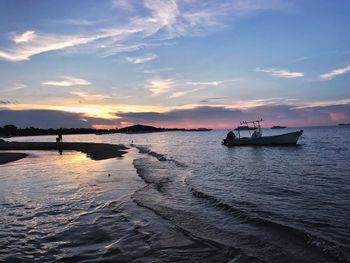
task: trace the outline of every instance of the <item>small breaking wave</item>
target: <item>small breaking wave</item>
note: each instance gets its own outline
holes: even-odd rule
[[[349,258],[344,248],[332,242],[314,236],[304,230],[277,219],[276,215],[262,210],[255,204],[243,201],[239,201],[229,204],[217,197],[199,190],[189,184],[188,180],[176,180],[190,169],[178,165],[164,154],[160,154],[145,146],[135,146],[139,152],[155,158],[143,158],[134,160],[134,165],[139,176],[149,185],[143,189],[139,190],[133,197],[136,203],[152,210],[161,216],[171,221],[179,228],[201,239],[213,241],[233,249],[242,248],[246,255],[252,255],[254,259],[264,262],[278,262],[269,256],[280,254],[277,258],[302,259],[306,257],[318,259],[322,262],[349,262]],[[222,220],[230,222],[234,228],[222,228]],[[282,248],[281,243],[285,243],[289,245]],[[259,253],[267,253],[266,249],[270,255],[263,255]],[[299,253],[298,257],[293,253]],[[259,250],[264,252],[254,252]]]
[[[191,186],[190,190],[195,197],[205,199],[217,208],[228,212],[239,219],[244,223],[252,224],[264,228],[268,228],[272,232],[279,232],[292,240],[304,243],[307,246],[315,248],[339,261],[350,262],[350,257],[346,249],[334,243],[315,236],[305,231],[293,226],[289,226],[272,219],[274,215],[268,214],[264,211],[258,211],[256,206],[247,202],[237,202],[235,206],[226,203],[216,197],[198,190]],[[263,214],[269,217],[269,219],[260,216]]]
[[[165,161],[171,162],[180,167],[187,167],[187,165],[172,158],[167,157],[167,155],[155,152],[156,151],[152,151],[149,147],[142,145],[138,145],[132,144],[129,146],[137,148],[139,152],[140,153],[147,154],[151,156],[156,158],[157,160],[162,162]]]
[[[131,144],[132,147],[134,147],[139,150],[139,153],[147,154],[154,157],[160,161],[168,161],[168,160],[164,154],[160,154],[151,150],[149,147],[140,145]]]

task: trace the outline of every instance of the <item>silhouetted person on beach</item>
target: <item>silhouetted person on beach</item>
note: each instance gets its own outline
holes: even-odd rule
[[[62,136],[62,132],[60,131],[59,130],[58,137],[58,142],[62,142],[63,140]]]
[[[62,155],[63,149],[62,150],[62,145],[59,143],[61,143],[63,139],[62,138],[62,133],[59,129],[58,133],[58,137],[56,137],[56,141],[58,144],[58,151],[60,155]]]

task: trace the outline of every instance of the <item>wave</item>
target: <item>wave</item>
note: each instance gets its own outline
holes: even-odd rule
[[[131,144],[131,145],[129,146],[134,147],[139,150],[139,153],[147,154],[154,157],[159,161],[166,161],[171,162],[180,167],[187,167],[187,165],[172,158],[167,157],[167,155],[159,153],[156,152],[151,150],[148,146]]]
[[[262,250],[266,249],[273,254],[278,254],[281,260],[283,253],[291,257],[290,261],[294,261],[293,254],[297,252],[300,260],[301,254],[310,259],[320,259],[319,262],[350,262],[349,254],[346,248],[334,242],[317,237],[305,230],[283,221],[277,220],[276,215],[262,210],[254,204],[243,201],[238,201],[233,204],[229,204],[217,197],[199,190],[190,185],[188,180],[177,181],[175,177],[180,177],[179,173],[184,173],[188,172],[185,166],[177,165],[176,160],[170,159],[166,155],[155,152],[145,146],[134,146],[142,153],[154,157],[154,161],[144,158],[134,160],[134,165],[139,176],[149,185],[135,194],[134,199],[137,204],[151,209],[161,216],[171,221],[179,228],[198,238],[212,241],[235,249],[240,248],[233,244],[241,245],[242,241],[250,253],[255,250]],[[237,222],[238,228],[230,230],[223,229],[218,218],[213,224],[200,215],[207,217],[210,213],[219,215],[226,212],[225,220]],[[190,204],[198,202],[201,207],[198,214]],[[208,201],[200,202],[192,201],[191,196]],[[271,262],[270,257],[263,256],[261,260]],[[282,248],[281,242],[286,244]],[[257,261],[259,257],[253,256]],[[214,210],[209,212],[209,208]],[[236,240],[231,236],[236,236]]]
[[[350,262],[350,255],[346,248],[334,243],[334,242],[314,236],[306,231],[293,226],[289,226],[287,225],[272,219],[273,214],[268,213],[264,211],[257,211],[255,205],[245,202],[236,202],[237,207],[226,203],[216,197],[198,190],[191,186],[190,190],[195,197],[205,199],[212,203],[216,208],[221,209],[232,214],[234,216],[238,218],[244,223],[253,224],[260,227],[268,229],[273,232],[279,232],[283,235],[294,241],[303,242],[307,246],[315,248],[330,256],[335,258],[340,261]],[[270,215],[270,219],[262,218],[261,214]],[[243,207],[253,209],[249,211]]]
[[[131,146],[137,148],[139,151],[139,153],[147,154],[154,157],[160,161],[168,161],[168,158],[167,160],[166,155],[157,153],[158,152],[151,151],[151,149],[149,147],[140,145],[131,144]]]

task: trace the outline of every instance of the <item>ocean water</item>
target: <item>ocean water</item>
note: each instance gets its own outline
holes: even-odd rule
[[[122,143],[130,147],[130,152],[121,158],[98,161],[91,160],[81,153],[65,151],[62,156],[55,152],[32,152],[28,158],[0,167],[0,262],[174,262],[350,262],[350,127],[316,127],[306,128],[297,146],[273,147],[236,147],[228,148],[219,144],[228,132],[222,130],[207,132],[171,132],[127,135],[127,134],[64,136],[64,141],[86,141],[114,143]],[[19,141],[54,141],[54,136],[14,138]],[[264,130],[265,134],[283,133],[293,129],[278,130]]]

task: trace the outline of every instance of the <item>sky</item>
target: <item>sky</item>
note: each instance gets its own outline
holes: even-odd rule
[[[22,1],[12,0],[1,0],[0,5],[0,125],[13,124],[19,127],[33,126],[43,128],[76,127],[115,128],[141,123],[160,127],[213,128],[229,128],[237,126],[241,120],[266,119],[264,126],[283,125],[292,127],[303,126],[334,125],[350,121],[350,0],[288,0],[77,0],[73,1],[35,0]]]

